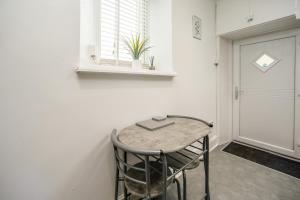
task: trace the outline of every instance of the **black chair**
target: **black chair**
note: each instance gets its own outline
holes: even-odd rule
[[[111,139],[114,147],[114,151],[116,162],[115,192],[115,200],[117,200],[119,193],[119,181],[123,182],[124,195],[124,199],[128,200],[129,196],[132,195],[137,197],[141,199],[145,199],[149,200],[156,197],[161,196],[163,197],[163,200],[167,200],[167,187],[173,183],[177,184],[178,199],[181,200],[180,183],[175,177],[175,176],[169,168],[167,164],[167,160],[165,155],[162,151],[156,150],[158,151],[139,149],[134,149],[120,142],[118,139],[116,130],[112,130]],[[130,162],[126,159],[129,153],[131,155],[139,161],[137,162]]]
[[[186,170],[191,170],[196,168],[200,165],[200,161],[204,161],[205,181],[205,200],[210,200],[209,183],[209,139],[208,135],[203,138],[196,141],[195,143],[188,146],[184,149],[167,155],[167,159],[168,165],[172,168],[177,172],[182,172],[183,180],[183,200],[187,200],[187,187],[186,174]],[[195,120],[203,123],[212,129],[213,125],[213,124],[200,119],[195,118],[191,117],[176,115],[169,115],[166,117],[171,118],[183,118]],[[199,159],[202,157],[203,155],[203,159]]]

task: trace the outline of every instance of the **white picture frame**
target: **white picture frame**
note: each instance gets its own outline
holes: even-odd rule
[[[193,38],[200,40],[202,39],[202,22],[200,18],[201,17],[199,17],[195,15],[193,15],[192,18],[192,30]]]

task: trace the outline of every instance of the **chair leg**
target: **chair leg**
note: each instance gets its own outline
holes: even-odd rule
[[[207,136],[203,139],[205,139],[204,144],[205,144],[205,148],[204,149],[208,151],[203,155],[204,159],[204,163],[205,177],[205,191],[206,195],[205,200],[210,200],[209,182],[209,137]]]
[[[124,184],[123,185],[124,199],[124,200],[128,200],[128,194],[127,189],[125,185],[125,181],[123,181]],[[125,151],[123,157],[124,155],[124,162],[127,163],[127,154]],[[124,173],[127,173],[127,168],[124,164]]]
[[[186,175],[185,170],[182,170],[182,174],[183,188],[183,200],[186,200],[186,195],[187,197],[186,192]]]
[[[116,166],[116,170],[115,183],[115,200],[118,200],[118,195],[119,181],[119,170]]]
[[[187,198],[187,187],[186,174],[185,170],[182,171],[183,179],[183,200],[186,200]]]
[[[175,181],[177,186],[178,200],[181,200],[181,189],[179,179],[178,181],[175,177]]]
[[[168,169],[167,164],[167,160],[165,155],[162,156],[163,166],[163,194],[162,198],[163,200],[167,200],[167,179],[168,173],[167,175]]]

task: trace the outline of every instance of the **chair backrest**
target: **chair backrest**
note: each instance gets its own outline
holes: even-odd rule
[[[150,187],[151,183],[150,176],[150,168],[153,170],[158,170],[153,168],[150,164],[150,160],[153,158],[158,160],[161,159],[162,151],[158,150],[149,150],[143,149],[133,148],[120,142],[117,135],[117,131],[118,130],[114,129],[111,134],[111,140],[113,144],[116,163],[118,169],[124,177],[134,182],[145,185],[146,187],[146,192],[145,196],[149,196],[150,198]],[[130,169],[132,169],[138,171],[136,172],[141,172],[145,173],[145,181],[136,179],[135,177],[131,176],[126,172]],[[143,167],[138,167],[134,164],[130,164],[127,160],[127,154],[129,153],[140,160],[140,161],[145,163],[141,166]],[[166,176],[162,178],[166,179]],[[165,173],[161,172],[163,176],[163,174]],[[123,155],[120,154],[123,153]]]

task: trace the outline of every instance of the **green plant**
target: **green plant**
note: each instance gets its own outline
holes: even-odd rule
[[[149,40],[146,38],[141,38],[140,34],[135,35],[137,36],[132,36],[131,39],[128,39],[124,41],[126,45],[134,60],[138,60],[144,52],[150,49],[152,47],[148,46],[147,45],[147,44]]]

